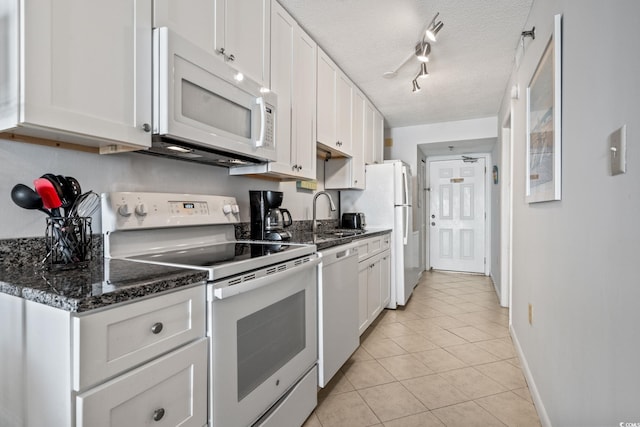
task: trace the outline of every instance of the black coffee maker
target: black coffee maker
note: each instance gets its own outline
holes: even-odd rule
[[[258,240],[286,241],[291,239],[291,233],[284,229],[292,224],[292,220],[290,212],[286,209],[279,207],[281,206],[284,194],[277,191],[250,191],[251,236],[252,239]]]

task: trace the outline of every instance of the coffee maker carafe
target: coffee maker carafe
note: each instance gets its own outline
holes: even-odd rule
[[[281,206],[284,194],[277,191],[250,191],[251,231],[251,238],[257,240],[264,240],[285,241],[291,239],[291,233],[283,229],[292,224],[292,218],[290,212],[286,209],[279,207]]]

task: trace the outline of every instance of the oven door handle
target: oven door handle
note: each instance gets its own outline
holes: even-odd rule
[[[304,268],[317,268],[321,261],[321,257],[316,257],[305,262],[301,265],[290,268],[283,271],[274,273],[255,279],[253,279],[233,285],[217,288],[213,285],[210,289],[213,289],[213,299],[221,300],[227,298],[257,289],[262,287],[271,285],[276,281],[282,280],[290,276],[299,272]],[[211,293],[208,294],[211,301]]]

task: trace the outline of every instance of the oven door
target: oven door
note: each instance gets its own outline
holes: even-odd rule
[[[238,72],[212,55],[187,41],[165,27],[154,29],[154,74],[153,79],[154,101],[154,134],[227,152],[232,152],[263,160],[275,160],[274,124],[278,98],[274,93],[262,91],[260,85],[244,77],[240,81]]]
[[[234,426],[249,426],[268,410],[317,363],[317,280],[319,259],[316,254],[305,258],[306,262],[291,261],[268,269],[275,272],[258,278],[231,285],[229,281],[240,281],[238,278],[210,284],[208,288],[208,332],[210,336],[211,356],[210,384],[212,388],[210,396],[210,414],[212,425],[217,427]]]

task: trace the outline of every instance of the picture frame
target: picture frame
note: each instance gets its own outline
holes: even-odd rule
[[[552,34],[544,50],[527,88],[526,129],[526,201],[532,203],[561,200],[561,91],[561,57],[562,15],[558,14],[554,18],[554,25]]]

